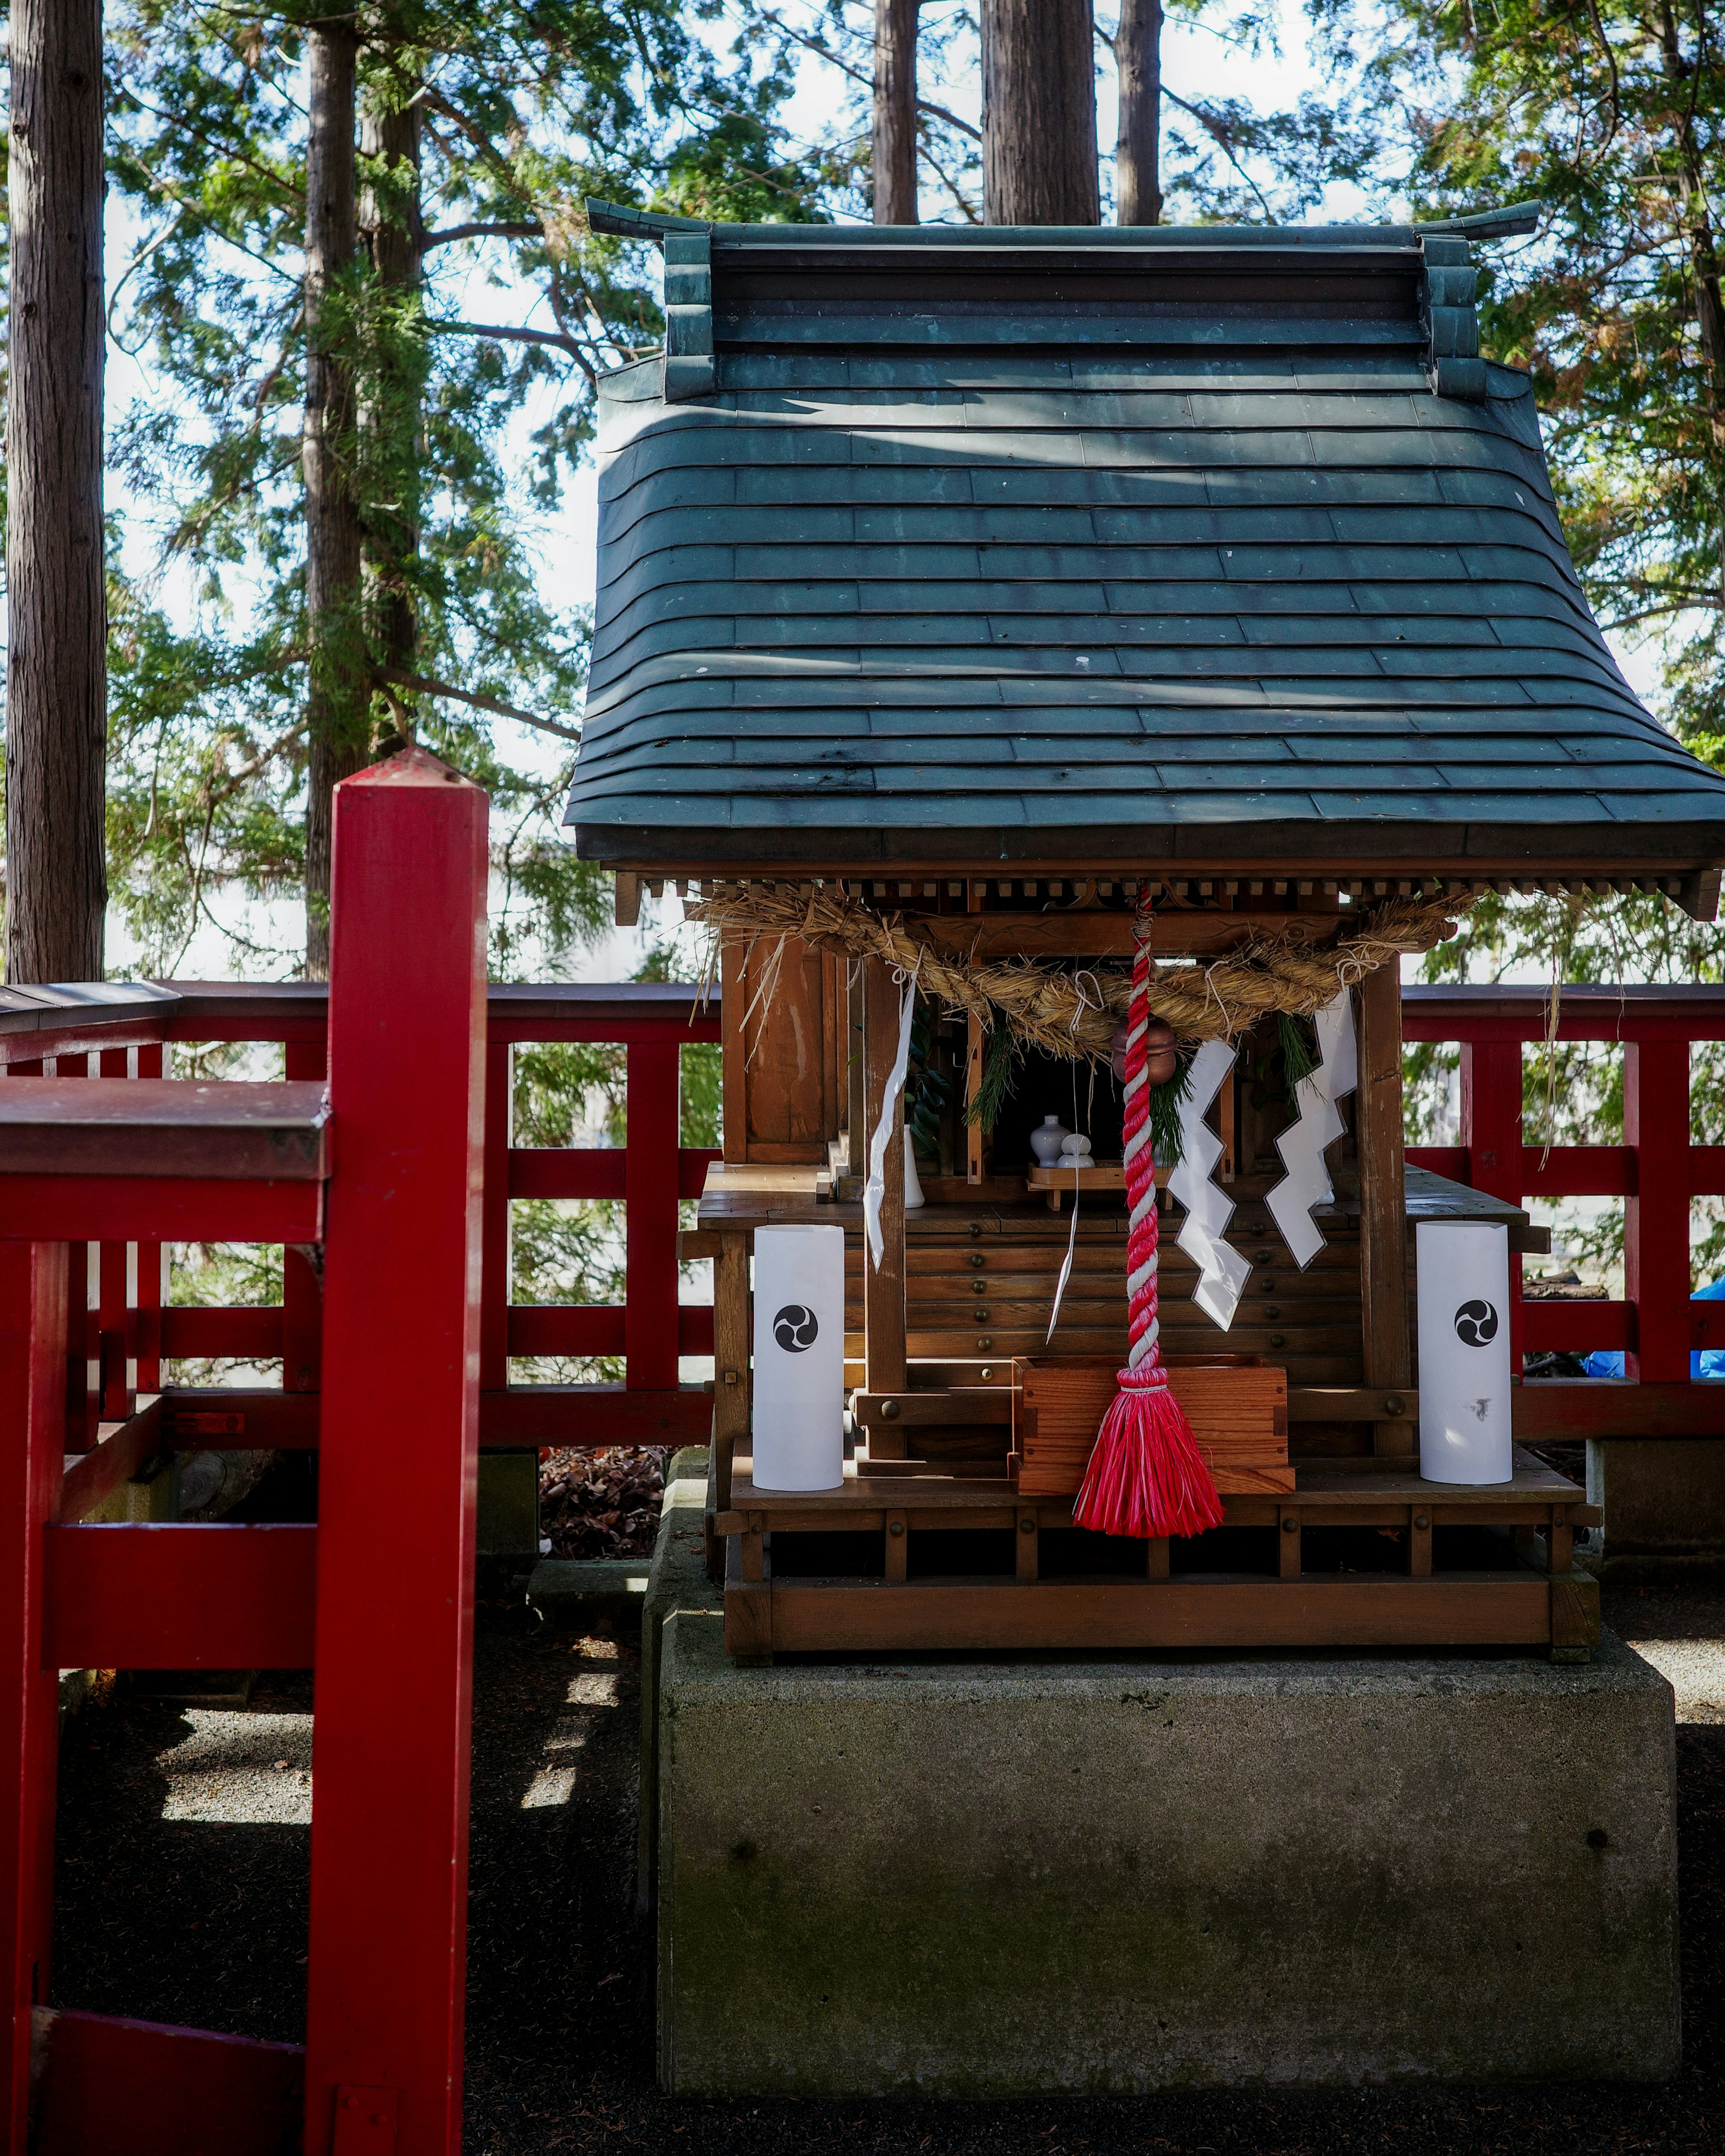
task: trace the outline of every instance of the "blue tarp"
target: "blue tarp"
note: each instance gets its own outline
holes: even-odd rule
[[[1623,1378],[1625,1374],[1625,1358],[1620,1351],[1593,1351],[1584,1360],[1584,1374],[1591,1378]],[[1692,1351],[1690,1375],[1692,1378],[1725,1378],[1725,1350]],[[1725,1277],[1695,1291],[1692,1300],[1725,1300]]]

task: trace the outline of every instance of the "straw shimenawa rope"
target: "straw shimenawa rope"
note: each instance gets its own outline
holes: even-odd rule
[[[689,906],[687,917],[713,930],[717,944],[735,947],[773,943],[761,986],[768,1002],[784,942],[793,937],[842,956],[875,956],[917,982],[920,991],[952,1012],[977,1015],[988,1030],[1003,1023],[1018,1045],[1077,1062],[1105,1060],[1130,1000],[1131,975],[1114,969],[1068,972],[1044,959],[982,960],[950,956],[906,927],[901,916],[882,916],[831,886],[805,888],[752,884],[721,886]],[[1285,932],[1263,932],[1211,962],[1155,969],[1148,1008],[1183,1040],[1234,1040],[1271,1012],[1309,1017],[1379,967],[1425,949],[1449,933],[1468,901],[1454,895],[1389,901],[1371,910],[1341,916],[1338,935],[1319,947],[1308,943],[1312,916]]]

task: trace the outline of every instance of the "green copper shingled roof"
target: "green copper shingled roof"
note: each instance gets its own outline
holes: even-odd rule
[[[1563,545],[1526,377],[1476,359],[1466,242],[1404,228],[1060,232],[689,227],[667,241],[670,351],[603,382],[598,614],[583,735],[567,816],[584,855],[621,865],[682,868],[1013,860],[1392,860],[1430,869],[1697,870],[1725,860],[1725,782],[1682,751],[1636,701],[1593,621]]]

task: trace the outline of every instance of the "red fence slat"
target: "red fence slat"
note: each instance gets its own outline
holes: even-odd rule
[[[1625,1140],[1638,1154],[1635,1187],[1625,1200],[1624,1260],[1625,1295],[1637,1308],[1637,1325],[1629,1350],[1628,1376],[1659,1382],[1679,1381],[1688,1374],[1690,1271],[1687,1152],[1689,1123],[1689,1049],[1686,1042],[1631,1042],[1625,1050]]]
[[[237,1179],[15,1174],[0,1175],[0,1239],[21,1240],[48,1235],[57,1240],[312,1243],[321,1239],[323,1185],[311,1181],[252,1182]]]
[[[317,1528],[310,1525],[163,1524],[55,1526],[46,1528],[44,1661],[49,1668],[293,1669],[311,1666]]]
[[[303,2088],[303,2048],[295,2046],[76,2011],[55,2011],[41,2016],[44,2071],[39,2097],[37,2156],[255,2156],[292,2144]]]
[[[1594,1350],[1625,1350],[1632,1344],[1634,1310],[1630,1302],[1599,1300],[1569,1301],[1533,1300],[1522,1302],[1522,1343],[1527,1353],[1572,1352],[1583,1354]]]
[[[162,1354],[169,1358],[221,1358],[251,1360],[275,1358],[283,1354],[285,1317],[283,1306],[171,1306],[161,1313]]]

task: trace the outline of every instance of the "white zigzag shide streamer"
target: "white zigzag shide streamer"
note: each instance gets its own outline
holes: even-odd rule
[[[1358,1051],[1350,992],[1345,989],[1314,1018],[1320,1058],[1317,1067],[1296,1089],[1299,1117],[1277,1137],[1276,1145],[1288,1174],[1267,1196],[1266,1203],[1297,1265],[1303,1270],[1324,1245],[1324,1235],[1312,1217],[1313,1206],[1331,1202],[1334,1194],[1325,1162],[1326,1148],[1347,1129],[1336,1102],[1358,1087]]]
[[[1168,1179],[1168,1188],[1185,1209],[1185,1219],[1177,1238],[1178,1245],[1201,1268],[1193,1300],[1224,1332],[1231,1325],[1250,1269],[1246,1260],[1223,1239],[1235,1205],[1214,1179],[1214,1171],[1225,1149],[1204,1117],[1235,1065],[1235,1050],[1223,1041],[1209,1040],[1201,1045],[1191,1065],[1191,1083],[1179,1109],[1180,1158]]]

